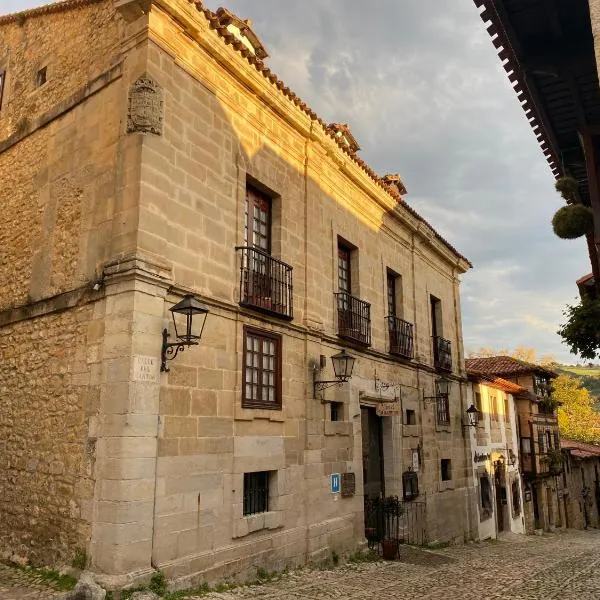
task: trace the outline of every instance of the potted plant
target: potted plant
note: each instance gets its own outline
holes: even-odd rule
[[[393,560],[397,558],[399,554],[400,537],[399,533],[400,527],[400,518],[404,511],[404,506],[397,496],[391,496],[382,499],[381,504],[381,508],[383,513],[384,531],[384,535],[381,544],[383,558],[387,560]]]

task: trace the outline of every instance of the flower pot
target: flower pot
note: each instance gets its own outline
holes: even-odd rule
[[[382,541],[382,552],[384,560],[393,560],[397,558],[399,553],[399,540],[392,540],[388,539]]]

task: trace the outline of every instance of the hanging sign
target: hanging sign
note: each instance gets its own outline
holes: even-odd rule
[[[379,401],[376,406],[376,415],[382,417],[401,416],[401,407],[399,401],[395,401],[391,402],[387,402],[383,403]]]

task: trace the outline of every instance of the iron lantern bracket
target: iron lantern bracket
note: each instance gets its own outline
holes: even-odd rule
[[[184,351],[186,346],[187,347],[195,345],[199,345],[199,341],[172,342],[168,342],[169,334],[166,328],[163,331],[162,336],[163,340],[161,352],[161,363],[160,372],[169,372],[169,369],[167,365],[167,360],[172,360],[177,356],[180,351]]]
[[[313,383],[314,388],[312,393],[315,399],[317,391],[322,391],[331,387],[340,386],[349,380],[345,378],[340,379],[332,380],[320,380],[322,381],[315,380]]]

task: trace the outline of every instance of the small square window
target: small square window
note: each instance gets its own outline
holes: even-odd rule
[[[343,421],[343,403],[339,402],[330,402],[330,418],[332,422]]]
[[[441,459],[441,480],[444,481],[449,481],[452,479],[451,474],[451,460],[449,459]]]
[[[44,85],[46,83],[47,79],[47,67],[45,66],[43,67],[37,71],[36,78],[36,87],[40,87]]]
[[[416,415],[415,411],[410,409],[406,409],[406,420],[405,424],[408,425],[416,425]]]
[[[243,512],[244,516],[254,514],[268,512],[269,496],[269,472],[244,473],[243,508]]]

